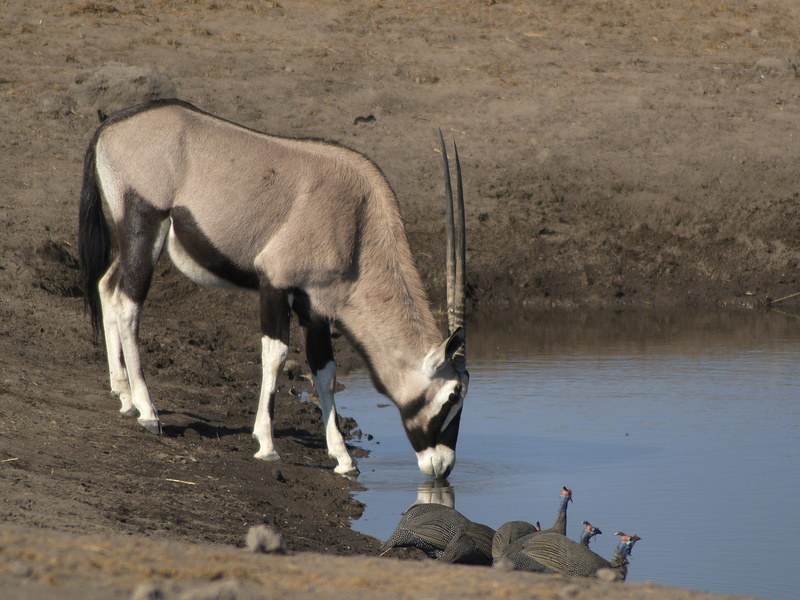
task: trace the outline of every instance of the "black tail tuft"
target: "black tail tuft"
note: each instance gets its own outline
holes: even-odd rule
[[[98,286],[99,280],[108,269],[111,245],[111,235],[103,211],[101,198],[95,170],[95,151],[97,135],[96,135],[85,154],[83,180],[79,212],[78,246],[83,277],[85,308],[89,311],[93,330],[96,335],[101,326],[101,309]]]

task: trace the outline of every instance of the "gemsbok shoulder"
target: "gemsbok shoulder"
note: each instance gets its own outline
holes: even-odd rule
[[[445,144],[441,137],[446,195],[449,336],[443,342],[410,251],[396,196],[379,168],[367,157],[332,142],[271,136],[225,120],[176,99],[145,103],[110,115],[97,129],[85,155],[79,224],[79,246],[86,303],[95,331],[103,327],[112,393],[120,398],[122,415],[133,416],[151,433],[161,433],[161,424],[143,376],[138,339],[141,312],[158,258],[164,247],[175,266],[190,279],[204,285],[259,292],[263,379],[253,434],[259,445],[255,458],[278,461],[273,432],[276,381],[287,357],[291,311],[297,314],[305,334],[307,360],[320,401],[329,455],[337,461],[335,472],[350,475],[359,473],[338,428],[334,401],[335,369],[330,325],[341,330],[366,361],[376,388],[395,403],[423,474],[445,478],[453,469],[461,412],[470,377],[465,367],[464,211],[460,169],[456,148],[457,200],[453,202]]]

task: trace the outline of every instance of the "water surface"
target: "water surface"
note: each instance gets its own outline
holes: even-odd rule
[[[629,581],[649,581],[719,593],[746,594],[769,598],[795,598],[800,584],[794,523],[800,499],[800,319],[775,312],[569,312],[544,313],[524,321],[510,316],[470,322],[468,345],[470,388],[461,424],[457,466],[449,479],[457,509],[471,519],[495,527],[511,519],[540,520],[546,528],[554,521],[560,486],[572,488],[574,500],[569,509],[568,536],[577,540],[584,518],[604,530],[591,547],[602,556],[612,556],[617,530],[640,535],[629,570]],[[386,540],[404,511],[430,483],[417,469],[415,457],[400,425],[399,412],[374,391],[364,370],[339,376],[346,389],[336,397],[342,414],[353,416],[374,439],[361,442],[372,454],[359,462],[366,491],[357,496],[367,507],[354,529]]]

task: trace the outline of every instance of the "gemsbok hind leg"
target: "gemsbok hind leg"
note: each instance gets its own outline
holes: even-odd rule
[[[138,413],[138,423],[154,434],[161,433],[160,420],[153,404],[144,378],[139,347],[139,330],[142,306],[147,295],[156,261],[159,257],[168,228],[169,218],[149,208],[144,202],[133,194],[125,194],[126,207],[122,231],[135,231],[137,235],[119,235],[119,254],[99,283],[98,288],[102,306],[104,329],[112,392],[120,397],[122,415],[133,416]]]
[[[137,411],[133,404],[131,391],[126,367],[124,361],[119,330],[119,309],[116,297],[116,289],[119,278],[119,260],[115,259],[107,271],[99,281],[98,288],[102,311],[103,331],[106,348],[106,353],[109,369],[111,393],[119,398],[121,404],[120,413],[125,416],[137,416]]]
[[[330,326],[327,321],[315,320],[305,326],[306,334],[306,351],[313,382],[319,397],[326,437],[329,456],[337,460],[337,467],[333,470],[340,475],[356,476],[359,472],[355,462],[347,451],[343,437],[338,426],[334,395],[336,380],[336,369],[331,338]]]
[[[123,290],[120,284],[119,261],[115,262],[99,283],[99,287],[103,316],[104,332],[112,393],[119,397],[121,404],[120,412],[126,416],[138,416],[138,423],[155,435],[161,432],[159,417],[153,405],[143,376],[138,341],[139,324],[141,313],[141,302],[133,301]]]
[[[288,294],[272,287],[268,284],[263,284],[260,290],[260,305],[262,341],[262,384],[253,434],[259,444],[259,449],[254,456],[258,459],[270,461],[282,461],[275,447],[273,428],[275,400],[278,377],[288,356],[288,346],[290,326],[290,306]]]

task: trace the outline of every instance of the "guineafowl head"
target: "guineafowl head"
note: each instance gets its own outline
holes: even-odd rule
[[[568,502],[572,501],[572,494],[571,490],[562,485],[562,489],[560,493],[560,510],[565,512]]]
[[[615,535],[620,536],[620,540],[616,549],[623,557],[627,557],[631,555],[634,544],[641,539],[638,535],[628,535],[622,532],[615,532]]]
[[[596,535],[602,534],[602,531],[598,528],[592,525],[587,521],[583,520],[582,523],[585,526],[581,534],[580,542],[588,547],[590,540]]]

